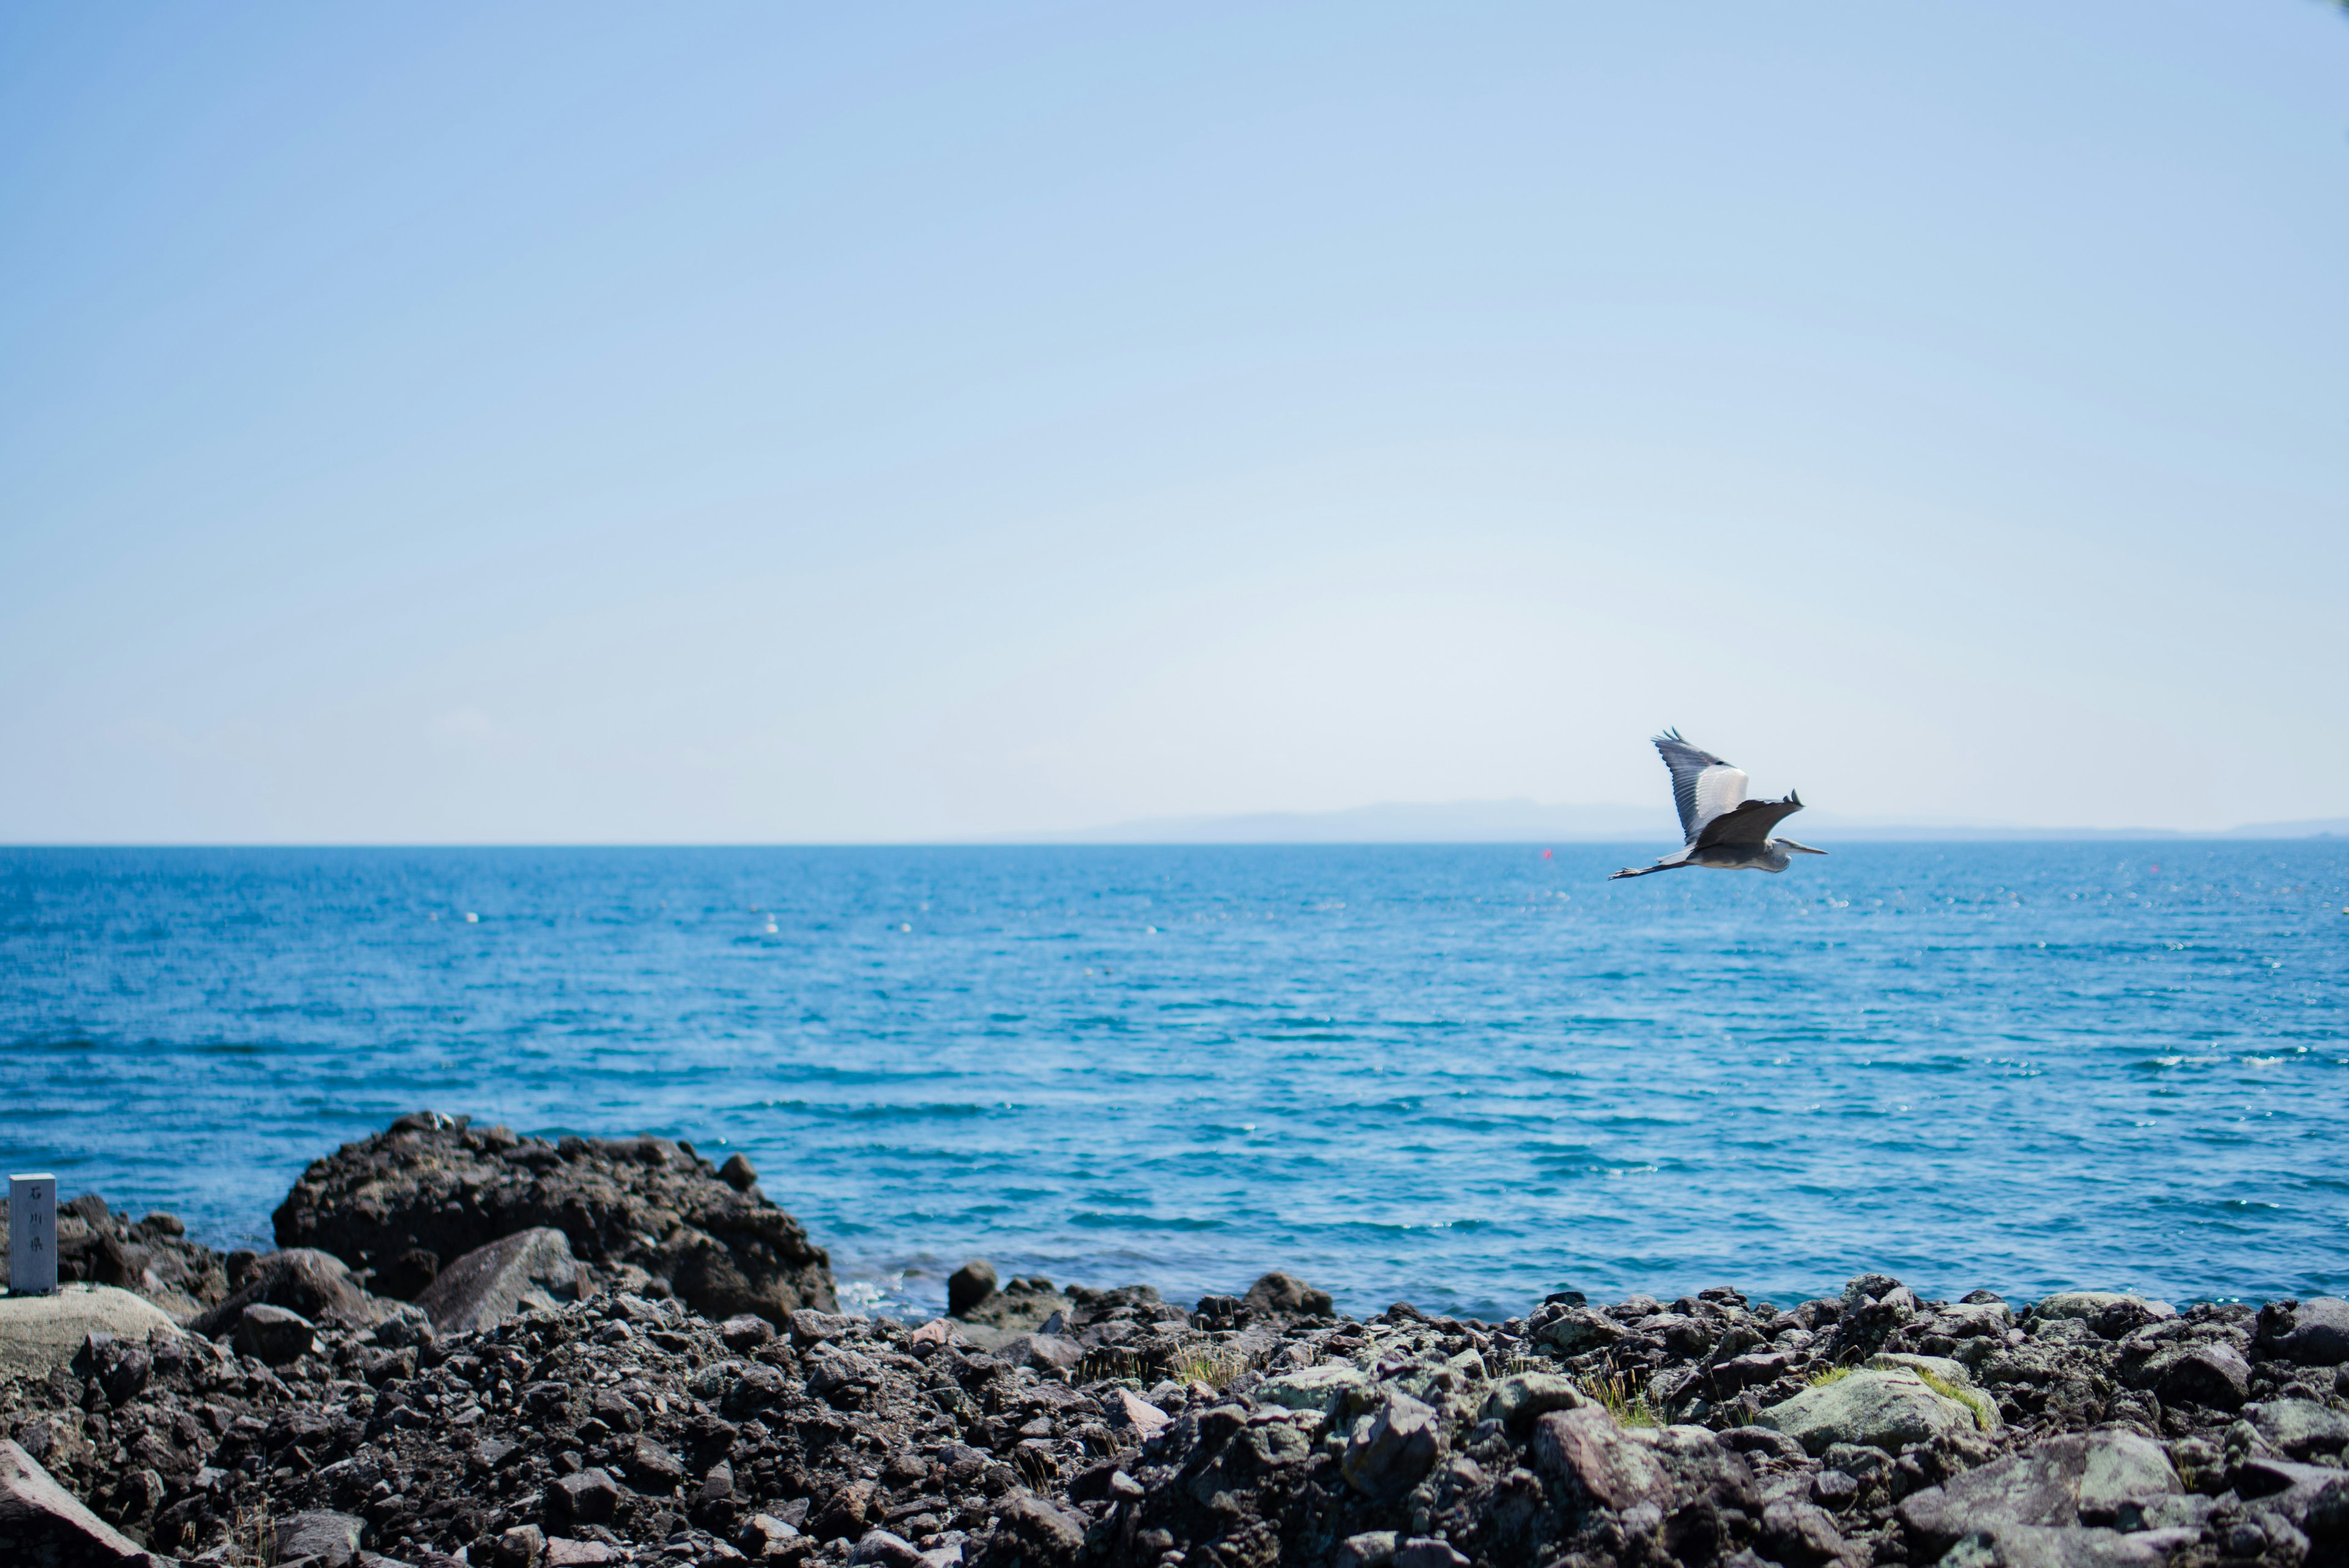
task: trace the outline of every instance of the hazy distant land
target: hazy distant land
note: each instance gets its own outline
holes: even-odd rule
[[[1612,804],[1548,805],[1526,799],[1432,803],[1386,803],[1326,811],[1278,811],[1146,819],[1075,830],[1013,836],[996,841],[1041,843],[1287,843],[1636,842],[1677,841],[1680,832],[1670,808]],[[1802,817],[1806,838],[1878,841],[2296,839],[2349,837],[2349,818],[2244,825],[2205,833],[2151,828],[2095,829],[1971,822],[1909,822],[1844,817],[1813,810]]]

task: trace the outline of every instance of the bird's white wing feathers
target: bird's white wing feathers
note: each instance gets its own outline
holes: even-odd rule
[[[1694,820],[1687,830],[1692,841],[1715,819],[1731,810],[1744,799],[1749,776],[1743,770],[1723,762],[1703,769],[1696,777],[1694,790]]]
[[[1670,773],[1686,843],[1694,844],[1705,824],[1743,801],[1748,775],[1723,759],[1685,741],[1676,730],[1668,729],[1652,739]]]

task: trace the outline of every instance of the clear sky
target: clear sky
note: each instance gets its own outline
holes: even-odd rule
[[[1732,4],[1674,5],[13,5],[0,20],[0,841],[853,841],[991,835],[1167,815],[1477,799],[1640,802],[1664,789],[1645,737],[1665,723],[1839,816],[2191,828],[2349,811],[2349,15],[2320,0]]]

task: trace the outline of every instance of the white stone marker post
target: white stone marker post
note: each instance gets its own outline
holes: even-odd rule
[[[9,1175],[10,1292],[18,1295],[53,1295],[57,1287],[56,1180],[48,1173]]]

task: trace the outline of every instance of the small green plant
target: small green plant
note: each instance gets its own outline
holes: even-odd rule
[[[1666,1424],[1644,1388],[1634,1377],[1616,1368],[1588,1375],[1579,1380],[1584,1391],[1608,1413],[1617,1425],[1623,1428],[1659,1427]]]
[[[1245,1357],[1234,1351],[1218,1348],[1188,1351],[1178,1355],[1170,1364],[1169,1376],[1177,1382],[1199,1382],[1219,1390],[1227,1387],[1247,1370],[1248,1364]]]
[[[1807,1387],[1823,1387],[1840,1381],[1851,1375],[1854,1369],[1847,1366],[1832,1367],[1815,1375],[1807,1380]]]
[[[1995,1408],[1984,1395],[1975,1389],[1951,1382],[1927,1369],[1914,1368],[1920,1380],[1932,1391],[1966,1408],[1973,1417],[1978,1429],[1989,1430],[1996,1422]]]
[[[235,1568],[266,1568],[275,1561],[276,1527],[274,1516],[265,1504],[255,1506],[238,1506],[232,1514],[224,1542],[220,1545],[218,1560]]]

